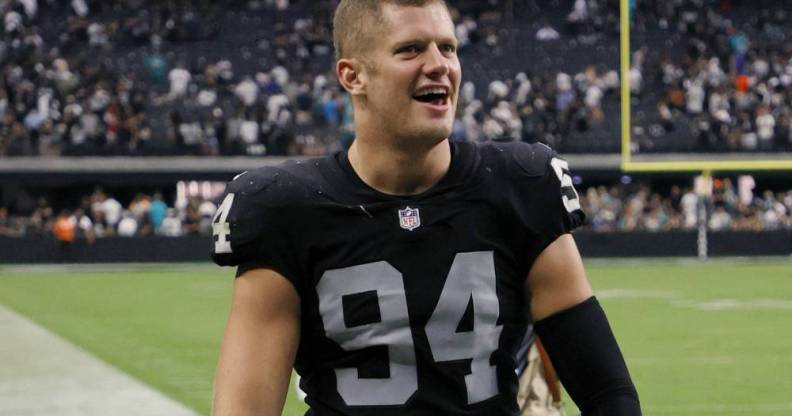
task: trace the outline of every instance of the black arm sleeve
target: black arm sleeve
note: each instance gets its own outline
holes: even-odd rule
[[[535,330],[546,349],[560,380],[584,416],[629,416],[642,415],[637,392],[632,382],[621,352],[603,311],[595,297],[591,298],[571,308],[536,322]]]

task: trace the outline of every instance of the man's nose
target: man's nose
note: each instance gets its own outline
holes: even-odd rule
[[[424,72],[428,75],[434,77],[446,75],[450,70],[448,58],[442,54],[436,42],[429,45],[426,55],[427,59],[424,66]]]

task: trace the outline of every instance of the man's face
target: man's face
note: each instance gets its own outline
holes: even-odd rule
[[[365,70],[367,83],[365,91],[367,112],[382,128],[406,143],[433,145],[448,137],[452,131],[461,76],[461,67],[456,53],[457,43],[454,32],[454,25],[445,7],[437,2],[423,7],[403,7],[387,4],[383,5],[384,32],[365,56],[371,65]]]

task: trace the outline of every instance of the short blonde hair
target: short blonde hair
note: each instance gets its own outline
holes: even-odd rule
[[[333,22],[333,37],[336,60],[358,56],[367,51],[368,47],[374,43],[373,39],[385,30],[382,9],[383,4],[392,4],[397,6],[416,7],[423,7],[428,4],[440,3],[448,10],[448,6],[444,0],[341,0],[335,11]]]

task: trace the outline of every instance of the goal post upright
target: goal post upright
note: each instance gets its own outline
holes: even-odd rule
[[[620,58],[621,86],[620,91],[621,97],[621,161],[622,169],[626,171],[631,162],[631,106],[630,83],[630,37],[629,0],[620,0]]]

